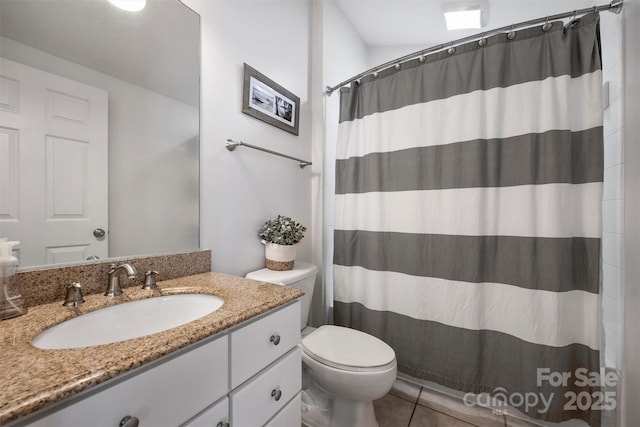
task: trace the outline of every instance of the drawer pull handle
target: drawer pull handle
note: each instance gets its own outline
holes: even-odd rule
[[[280,339],[281,341],[280,335],[276,334],[270,337],[270,342],[277,346],[280,343]]]
[[[282,395],[282,393],[279,387],[275,388],[277,389],[272,390],[271,395],[275,400],[275,401],[279,401],[281,399]]]
[[[217,423],[216,427],[228,427],[231,425],[227,422],[225,422],[221,421]]]
[[[139,423],[139,419],[135,417],[132,417],[127,415],[120,421],[119,426],[120,427],[138,427]]]

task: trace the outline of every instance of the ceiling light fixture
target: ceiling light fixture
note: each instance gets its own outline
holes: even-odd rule
[[[131,12],[136,12],[142,10],[146,5],[146,0],[108,0],[110,3],[119,8]]]
[[[445,19],[447,30],[479,29],[487,25],[488,17],[488,12],[489,6],[486,0],[479,0],[475,1],[453,2],[444,3],[442,7]]]

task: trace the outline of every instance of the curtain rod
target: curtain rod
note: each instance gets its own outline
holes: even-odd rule
[[[506,32],[510,33],[517,29],[532,26],[544,22],[545,24],[550,20],[556,20],[571,17],[571,19],[567,25],[575,20],[577,16],[596,11],[609,11],[613,13],[620,14],[624,0],[613,0],[610,4],[581,9],[527,21],[502,27],[452,41],[418,51],[387,62],[367,70],[332,87],[327,85],[326,92],[329,96],[336,90],[367,75],[372,74],[387,68],[394,66],[398,69],[401,63],[432,53],[453,47],[469,41],[480,40],[492,35]]]
[[[301,169],[307,166],[312,165],[312,162],[307,161],[274,151],[264,148],[260,147],[241,141],[235,141],[228,138],[225,142],[226,148],[230,151],[234,151],[236,147],[241,146],[245,146],[250,148],[268,153],[274,155],[282,157],[299,162],[299,166]]]

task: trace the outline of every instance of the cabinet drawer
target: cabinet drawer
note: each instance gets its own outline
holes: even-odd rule
[[[107,386],[100,391],[33,422],[30,426],[75,426],[110,427],[117,426],[125,416],[138,417],[141,426],[152,426],[156,427],[169,426],[174,427],[186,421],[226,394],[228,390],[228,337],[224,336],[113,385]]]
[[[299,392],[284,408],[265,425],[265,427],[297,427],[301,425],[301,397]]]
[[[212,427],[223,426],[229,422],[229,415],[228,410],[229,408],[227,396],[225,398],[184,424],[180,427]]]
[[[231,407],[231,420],[233,426],[260,426],[264,424],[287,404],[301,390],[301,361],[300,350],[296,347],[285,356],[266,370],[230,395]]]
[[[231,333],[230,338],[232,363],[231,370],[231,388],[235,388],[265,367],[283,355],[300,342],[300,301],[294,303],[240,329]]]

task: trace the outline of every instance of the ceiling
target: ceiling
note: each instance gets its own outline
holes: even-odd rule
[[[368,46],[381,46],[418,45],[427,47],[444,43],[479,33],[483,30],[468,30],[446,31],[441,5],[452,0],[335,0],[338,5]],[[488,0],[489,5],[488,24],[484,30],[493,29],[533,19],[608,3],[607,1],[581,0]]]
[[[147,5],[142,11],[133,13],[117,9],[105,0],[0,0],[0,35],[54,55],[189,104],[197,106],[199,102],[200,43],[199,16],[177,0],[148,0]]]
[[[105,0],[0,0],[0,34],[27,45],[193,105],[198,105],[199,41],[199,16],[176,0],[148,0],[147,8],[137,13],[128,13],[115,8]],[[428,47],[479,33],[475,30],[446,31],[442,11],[442,3],[447,0],[334,0],[354,26],[366,44],[370,46],[413,46]],[[607,3],[595,0],[489,0],[488,30],[532,19]],[[87,26],[95,31],[84,32]]]

